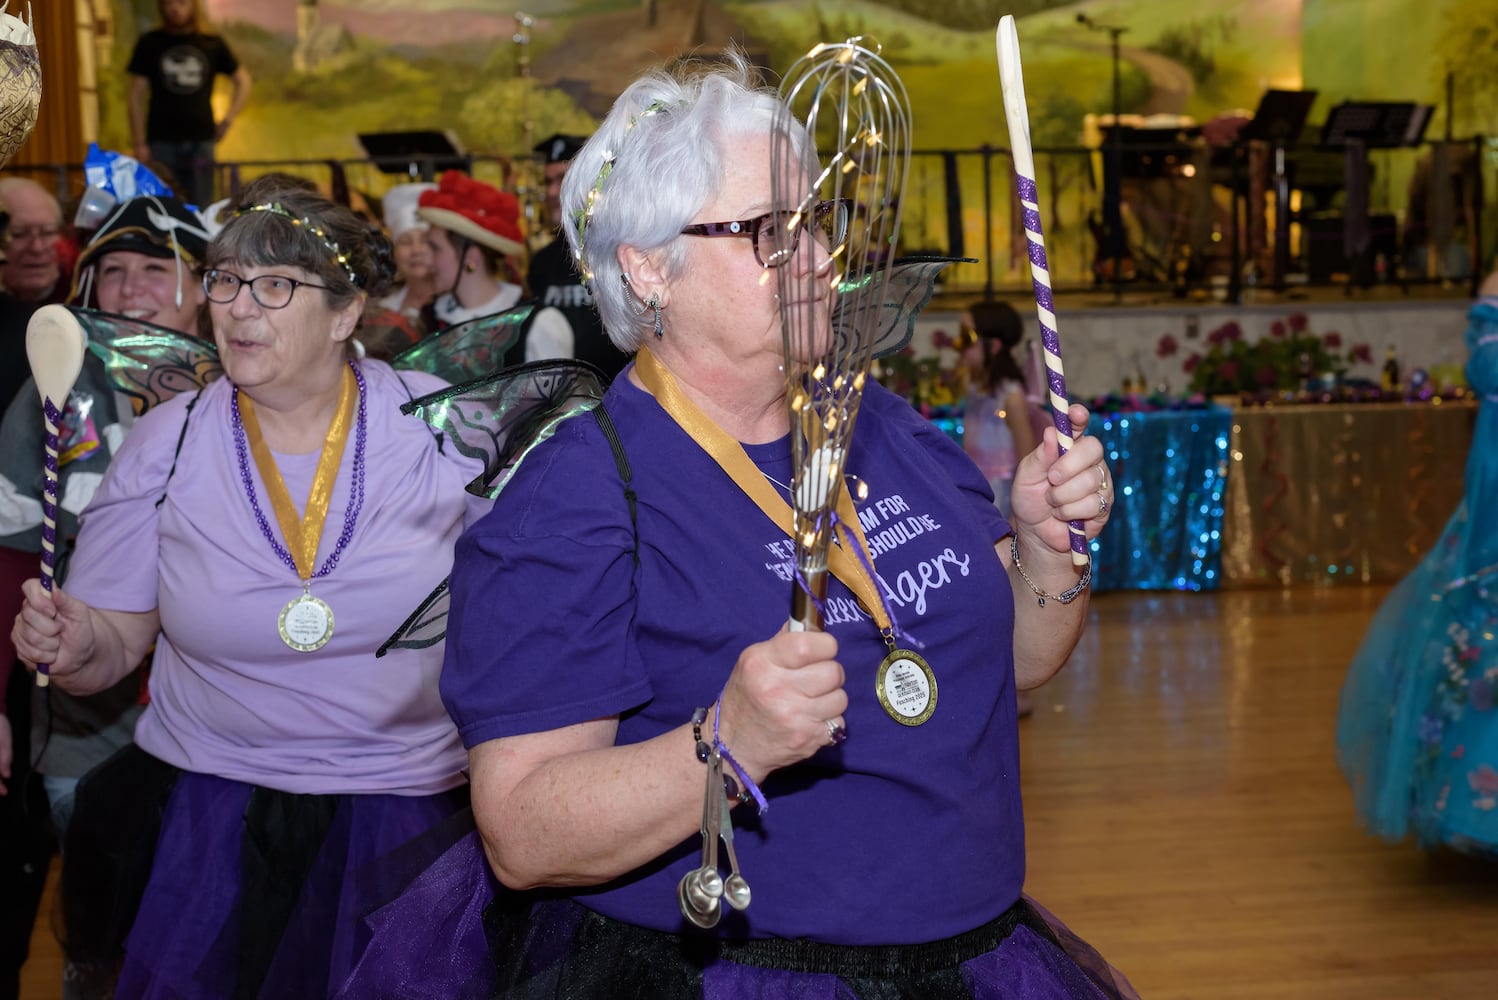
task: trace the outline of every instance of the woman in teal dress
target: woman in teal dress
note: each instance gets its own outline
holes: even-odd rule
[[[1467,380],[1481,402],[1465,476],[1465,496],[1435,547],[1386,599],[1356,655],[1343,689],[1337,733],[1339,762],[1354,791],[1357,808],[1364,823],[1385,839],[1397,841],[1412,833],[1426,849],[1445,848],[1498,858],[1498,621],[1498,273],[1489,274],[1469,315]]]

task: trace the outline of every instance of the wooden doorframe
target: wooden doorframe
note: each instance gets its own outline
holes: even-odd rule
[[[17,152],[7,167],[11,169],[57,164],[80,164],[86,149],[80,81],[82,67],[79,50],[79,25],[76,3],[89,0],[47,0],[30,4],[42,73],[42,95],[38,121],[29,139]],[[65,198],[70,192],[58,191],[59,198]]]

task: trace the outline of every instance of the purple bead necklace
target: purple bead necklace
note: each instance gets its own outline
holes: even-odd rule
[[[355,449],[352,470],[351,500],[346,509],[342,529],[335,547],[310,579],[325,577],[336,567],[343,552],[351,540],[364,501],[364,463],[367,425],[366,384],[359,366],[350,360],[359,394],[355,434]],[[239,406],[239,390],[237,386],[233,391],[231,406],[231,420],[242,485],[261,532],[282,562],[294,572],[298,573],[294,558],[273,532],[257,498],[250,467],[250,458]]]

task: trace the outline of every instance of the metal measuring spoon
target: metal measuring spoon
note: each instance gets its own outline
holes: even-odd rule
[[[685,917],[699,927],[710,928],[716,925],[721,917],[721,899],[724,889],[723,881],[717,869],[717,844],[721,822],[721,803],[723,799],[721,784],[721,769],[717,770],[715,795],[714,762],[719,759],[715,753],[708,761],[708,773],[700,831],[703,841],[701,865],[683,875],[678,885],[678,903]]]
[[[715,751],[708,762],[708,775],[704,801],[706,820],[704,860],[700,880],[703,890],[714,898],[720,898],[723,893],[723,880],[718,868],[718,849],[726,800],[723,785],[721,756]]]
[[[729,906],[741,911],[747,908],[751,901],[751,892],[749,884],[740,873],[733,841],[734,836],[730,809],[725,793],[722,803],[721,836],[726,848],[731,868],[730,874],[724,883],[723,899]]]

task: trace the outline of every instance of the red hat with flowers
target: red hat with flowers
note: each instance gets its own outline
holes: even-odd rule
[[[505,255],[521,255],[524,251],[524,239],[520,224],[520,207],[516,196],[457,171],[447,171],[442,176],[436,189],[422,192],[418,201],[417,215],[432,225],[460,235]]]

